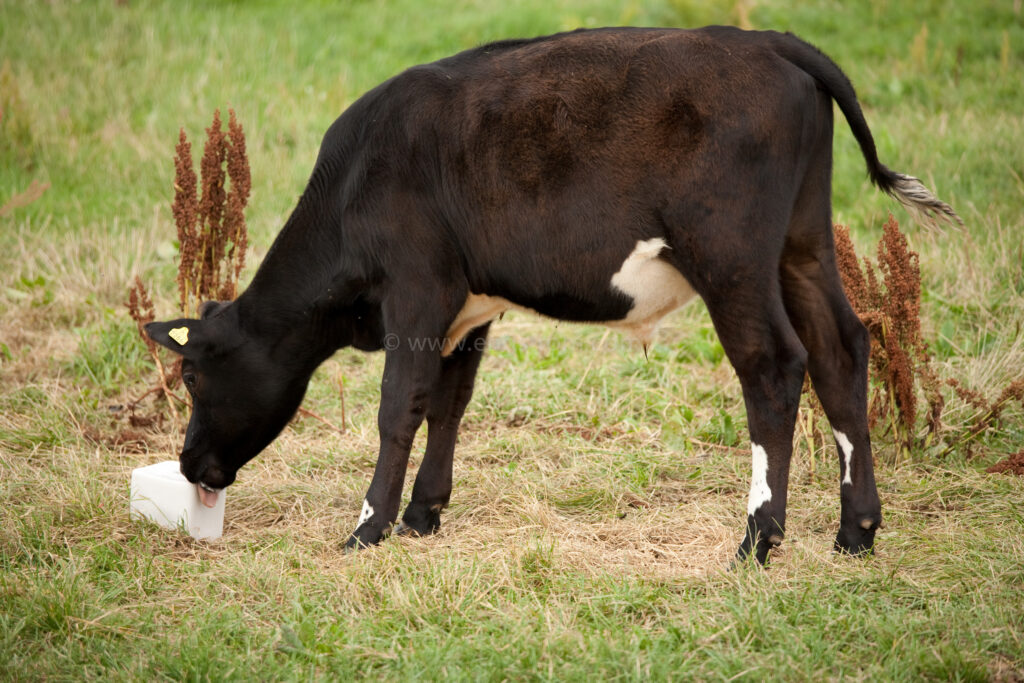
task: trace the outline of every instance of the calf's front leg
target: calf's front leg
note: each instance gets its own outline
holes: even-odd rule
[[[432,533],[440,527],[440,513],[449,504],[452,488],[453,457],[459,426],[466,407],[472,395],[475,378],[485,347],[490,324],[488,323],[470,332],[449,357],[443,360],[440,378],[430,397],[426,413],[428,432],[425,454],[414,484],[410,502],[395,533],[413,533],[424,535]]]
[[[378,415],[380,446],[378,458],[371,484],[364,500],[357,527],[346,543],[346,548],[357,548],[376,544],[390,533],[398,515],[400,500],[413,439],[423,420],[432,391],[438,380],[441,367],[441,358],[438,351],[412,349],[409,341],[412,337],[401,338],[397,348],[387,351],[381,389],[381,399]]]

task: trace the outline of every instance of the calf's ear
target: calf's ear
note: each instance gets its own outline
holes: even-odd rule
[[[147,323],[144,328],[147,335],[155,342],[187,358],[193,359],[198,357],[208,350],[210,341],[207,337],[205,326],[202,320],[188,319],[180,319],[172,321]]]

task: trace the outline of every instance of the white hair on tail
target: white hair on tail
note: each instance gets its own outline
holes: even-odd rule
[[[915,215],[915,219],[927,226],[932,227],[936,225],[937,219],[947,222],[956,222],[961,226],[965,225],[962,220],[950,205],[937,198],[918,178],[900,173],[894,173],[894,179],[890,187],[886,191]]]

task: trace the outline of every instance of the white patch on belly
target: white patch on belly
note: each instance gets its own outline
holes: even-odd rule
[[[661,237],[638,241],[634,249],[611,278],[611,286],[632,298],[634,304],[624,319],[597,322],[630,333],[646,345],[651,343],[658,323],[667,314],[691,300],[696,293],[680,272],[657,256],[668,246]],[[449,356],[470,331],[492,320],[508,310],[535,312],[501,297],[470,293],[458,314],[447,330],[441,356]]]
[[[662,238],[654,238],[640,241],[611,280],[612,286],[631,297],[635,303],[624,320],[606,322],[608,326],[625,330],[633,335],[646,345],[651,342],[658,324],[667,314],[691,300],[695,295],[693,288],[677,269],[656,257],[668,246]]]
[[[841,431],[833,429],[835,438],[843,453],[845,466],[842,484],[853,485],[851,468],[852,460],[853,448],[852,444],[846,435]]]
[[[767,473],[768,469],[767,454],[764,448],[756,443],[752,443],[752,475],[748,506],[748,515],[752,516],[765,503],[771,500],[772,494],[767,481]]]
[[[370,519],[374,515],[374,510],[372,506],[364,498],[361,514],[359,520],[357,524],[357,528]]]

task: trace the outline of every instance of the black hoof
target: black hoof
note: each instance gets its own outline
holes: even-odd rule
[[[403,515],[401,522],[394,532],[400,535],[411,535],[426,536],[434,533],[441,527],[440,514],[443,506],[439,504],[428,506],[410,503]]]
[[[356,529],[346,542],[345,547],[346,551],[353,551],[379,544],[384,539],[390,534],[390,526],[383,530],[369,524],[365,523]]]
[[[841,525],[834,543],[834,550],[839,553],[857,556],[863,556],[873,554],[874,550],[874,540],[876,531],[881,525],[880,519],[866,518],[861,523],[850,525]]]
[[[755,546],[751,541],[749,532],[738,549],[733,565],[748,561],[748,558],[752,555],[760,566],[767,566],[771,550],[780,546],[782,542],[783,538],[780,534],[773,534],[766,539],[759,537]]]

